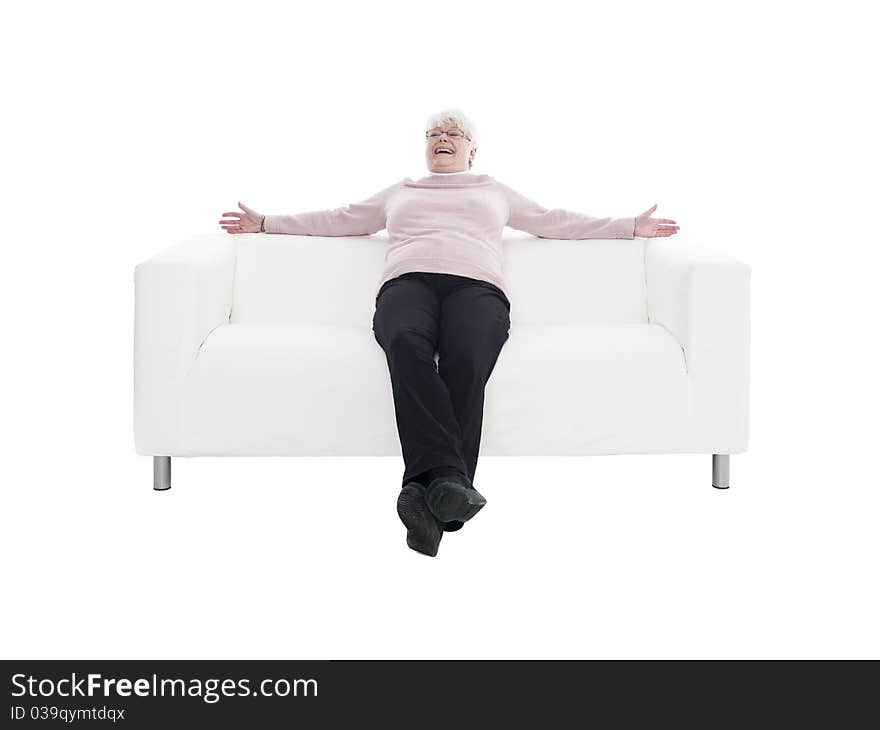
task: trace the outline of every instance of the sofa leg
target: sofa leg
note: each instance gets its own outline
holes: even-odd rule
[[[164,491],[170,489],[171,485],[171,456],[157,456],[153,455],[153,489],[159,491]]]
[[[719,489],[725,489],[729,488],[729,462],[730,458],[729,454],[712,454],[712,486]]]

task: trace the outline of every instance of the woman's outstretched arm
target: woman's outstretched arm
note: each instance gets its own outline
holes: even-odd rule
[[[618,218],[608,217],[601,218],[582,213],[559,208],[549,209],[527,198],[515,190],[495,180],[506,197],[509,207],[509,217],[507,225],[512,228],[530,233],[539,237],[559,239],[614,238],[634,238],[635,217]]]
[[[639,216],[618,218],[610,217],[596,217],[583,213],[557,208],[549,209],[527,198],[515,190],[497,181],[495,181],[506,197],[510,211],[507,226],[530,233],[539,237],[561,239],[616,238],[632,239],[636,236],[649,236],[670,235],[678,230],[677,226],[660,226],[661,223],[675,223],[675,221],[664,219],[650,219],[649,215],[656,209],[656,205]]]
[[[368,235],[386,228],[386,202],[396,188],[402,184],[401,181],[387,187],[365,200],[341,207],[326,210],[308,211],[296,214],[262,215],[239,203],[244,213],[228,212],[222,215],[233,217],[231,221],[220,221],[221,226],[230,233],[259,232],[322,236],[337,236]]]

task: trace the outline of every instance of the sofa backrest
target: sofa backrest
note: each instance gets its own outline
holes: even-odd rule
[[[385,232],[369,236],[327,237],[274,234],[235,234],[237,247],[231,322],[270,322],[313,323],[371,327],[377,287],[381,277],[388,238]],[[504,229],[502,266],[511,304],[511,324],[540,324],[648,322],[643,239],[612,239],[562,240],[540,238],[509,229]]]

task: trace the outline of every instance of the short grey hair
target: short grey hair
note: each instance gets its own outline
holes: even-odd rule
[[[435,114],[428,116],[427,122],[426,131],[445,124],[453,124],[463,131],[470,139],[472,147],[478,147],[478,133],[475,125],[459,108],[446,108]],[[469,159],[469,167],[472,167],[472,163]]]

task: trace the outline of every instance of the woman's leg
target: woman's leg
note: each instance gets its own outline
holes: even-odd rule
[[[397,426],[405,465],[403,484],[434,467],[447,466],[464,471],[466,467],[462,453],[462,436],[447,386],[439,375],[434,361],[440,318],[440,303],[433,286],[421,277],[403,275],[386,283],[378,294],[373,319],[373,335],[385,352],[390,374]]]
[[[461,281],[453,286],[441,299],[438,345],[439,359],[439,375],[446,384],[462,437],[462,453],[467,469],[467,475],[473,484],[479,452],[481,437],[485,388],[503,346],[509,337],[510,319],[510,303],[500,289],[486,282],[460,277]]]

